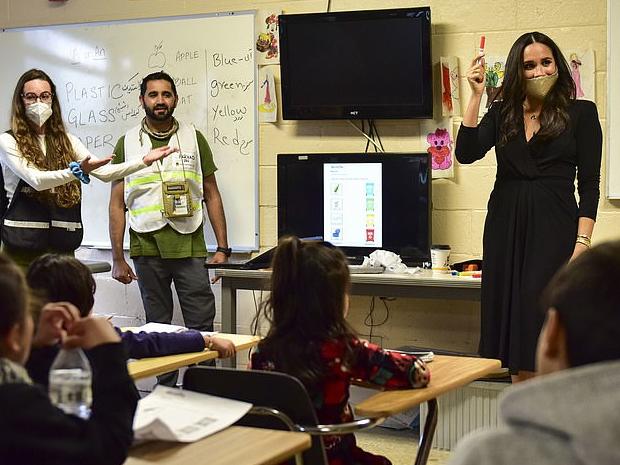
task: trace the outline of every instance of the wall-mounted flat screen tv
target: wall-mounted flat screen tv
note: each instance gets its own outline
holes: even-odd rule
[[[370,155],[363,154],[278,154],[277,164],[278,236],[292,234],[304,238],[321,238],[341,247],[352,263],[358,263],[376,249],[383,249],[396,253],[410,266],[419,265],[430,260],[431,220],[431,173],[428,153],[398,153]]]
[[[431,13],[429,7],[308,14],[280,15],[282,107],[284,119],[298,120],[315,119],[360,119],[431,118],[433,111],[431,48]]]

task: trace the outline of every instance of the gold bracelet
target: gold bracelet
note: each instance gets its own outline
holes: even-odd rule
[[[213,346],[213,343],[212,338],[210,335],[208,341],[206,345],[207,350],[211,350]]]
[[[577,243],[579,243],[589,248],[591,247],[591,238],[585,235],[577,235],[576,242]]]

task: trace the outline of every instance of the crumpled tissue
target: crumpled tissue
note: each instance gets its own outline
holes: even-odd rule
[[[369,257],[365,257],[361,266],[381,266],[385,267],[384,273],[404,274],[402,273],[411,274],[419,273],[422,269],[418,267],[412,268],[408,268],[406,264],[403,263],[401,257],[394,252],[383,250],[376,250],[371,253]]]

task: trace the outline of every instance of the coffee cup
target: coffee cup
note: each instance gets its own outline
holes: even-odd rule
[[[431,265],[433,270],[442,271],[449,271],[450,269],[449,261],[450,253],[451,249],[449,245],[436,244],[431,246]]]

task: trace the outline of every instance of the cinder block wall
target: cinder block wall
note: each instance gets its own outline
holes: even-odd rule
[[[332,11],[431,5],[433,27],[433,57],[436,62],[440,56],[458,56],[460,61],[460,74],[464,73],[477,47],[479,35],[486,34],[488,55],[505,55],[516,37],[530,29],[548,33],[564,50],[592,48],[596,58],[596,100],[602,124],[605,129],[607,73],[607,53],[606,0],[480,0],[476,2],[443,0],[417,1],[377,0],[332,0]],[[35,0],[1,0],[0,5],[0,27],[15,27],[204,13],[262,8],[282,10],[287,13],[318,12],[326,10],[328,0],[252,1],[228,0],[108,0],[104,1],[76,0],[60,3]],[[495,175],[494,157],[491,152],[485,159],[472,166],[456,166],[454,180],[433,181],[433,242],[451,244],[453,261],[482,256],[482,231],[488,197]],[[366,142],[345,122],[327,121],[305,122],[281,121],[275,124],[262,124],[260,128],[260,248],[272,247],[276,242],[276,154],[283,152],[344,152],[363,151]],[[387,346],[407,344],[431,345],[456,350],[475,351],[478,339],[479,309],[477,305],[463,302],[434,302],[408,299],[387,302],[390,316],[386,324],[372,331]],[[423,149],[419,144],[419,127],[418,122],[403,120],[376,123],[387,151],[417,151]],[[620,203],[607,200],[603,196],[599,208],[599,217],[593,242],[619,237]],[[352,321],[362,333],[369,334],[363,322],[370,305],[370,297],[353,298]],[[254,310],[252,295],[248,293],[240,299],[243,306],[239,330],[247,332]],[[141,310],[135,298],[125,298],[115,306],[114,312],[140,315]],[[115,285],[105,285],[97,297],[100,309],[113,300]],[[470,92],[465,79],[461,78],[461,91],[463,106]],[[83,251],[82,255],[107,259],[108,252]],[[386,308],[377,300],[375,321],[381,320]],[[604,153],[601,190],[605,192],[605,157]],[[5,65],[10,66],[10,58],[5,58]],[[279,76],[279,68],[274,66],[275,75]],[[461,122],[454,119],[455,130]],[[127,291],[135,296],[137,289]]]

